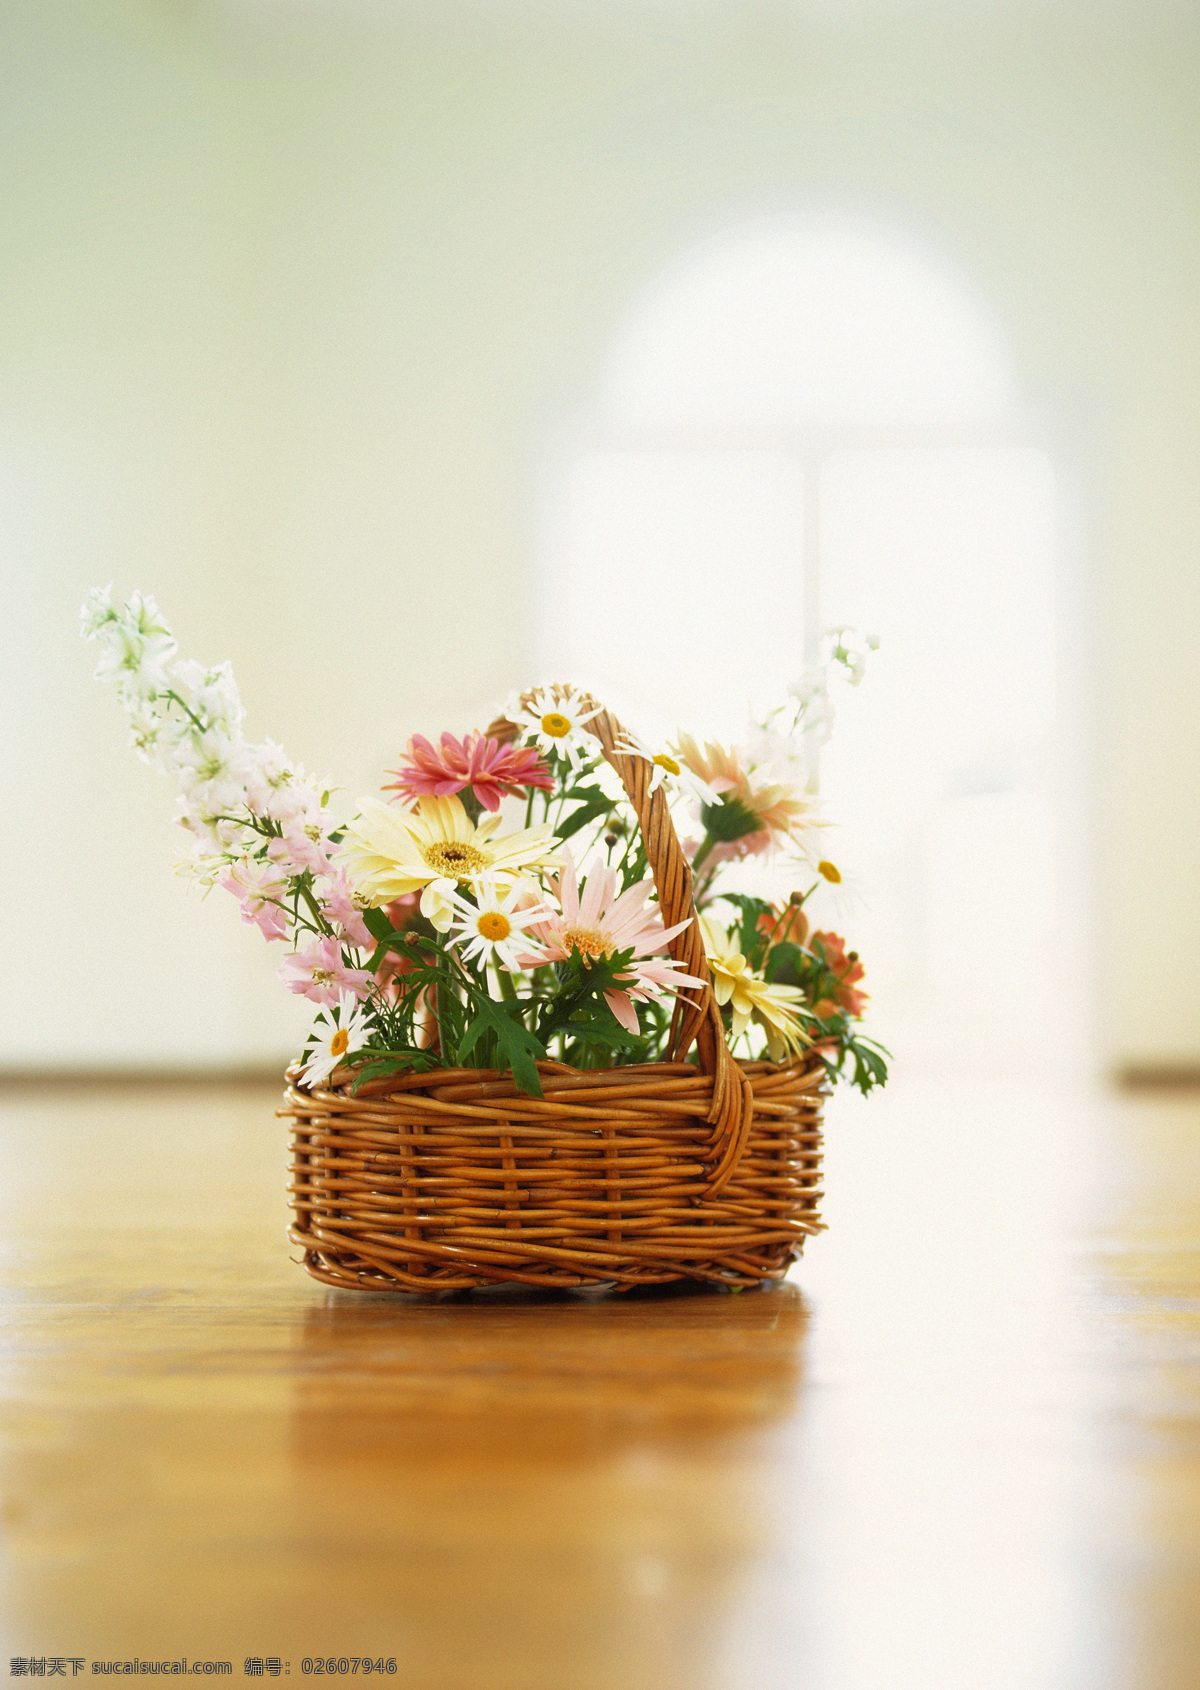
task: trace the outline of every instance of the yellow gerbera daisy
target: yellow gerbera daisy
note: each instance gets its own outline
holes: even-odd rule
[[[441,932],[449,929],[456,912],[451,897],[460,882],[474,882],[484,875],[503,882],[527,870],[557,866],[551,825],[544,823],[516,833],[497,835],[503,819],[498,812],[485,815],[477,824],[471,821],[459,797],[422,797],[414,810],[403,810],[369,798],[361,800],[360,815],[348,826],[340,854],[357,893],[375,908],[414,891],[421,890],[421,912]]]
[[[763,976],[750,968],[744,955],[734,947],[731,936],[707,915],[699,915],[699,920],[717,1004],[730,1006],[732,1016],[731,1035],[734,1040],[744,1032],[752,1020],[764,1028],[771,1060],[780,1062],[787,1053],[796,1051],[811,1042],[801,1025],[796,1009],[804,997],[798,987],[767,982]]]

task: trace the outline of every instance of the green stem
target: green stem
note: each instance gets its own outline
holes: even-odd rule
[[[169,689],[166,693],[158,696],[164,696],[174,702],[192,722],[201,734],[207,731],[204,723],[200,720],[175,691]]]
[[[303,879],[298,883],[297,892],[302,896],[310,911],[319,930],[327,936],[332,936],[333,929],[325,920],[321,913],[320,908],[309,885]]]
[[[556,995],[548,1002],[535,1034],[539,1041],[548,1048],[550,1039],[565,1029],[572,1015],[593,993],[585,974],[578,979],[574,989]]]
[[[693,873],[696,873],[709,855],[717,842],[716,836],[707,832],[692,862]]]
[[[444,996],[450,989],[448,984],[439,980],[435,988],[436,1013],[439,1049],[443,1066],[453,1066],[453,1056],[449,1049],[451,1028],[446,1012]],[[440,934],[435,942],[444,962],[447,960],[445,942]]]

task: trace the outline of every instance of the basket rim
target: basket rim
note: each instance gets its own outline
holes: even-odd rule
[[[335,1100],[378,1099],[437,1088],[472,1088],[479,1097],[524,1097],[510,1070],[436,1067],[421,1071],[396,1074],[364,1082],[357,1091],[350,1089],[366,1063],[336,1069],[323,1086],[307,1087],[300,1078],[300,1065],[292,1062],[283,1073],[288,1085],[305,1098],[329,1097]],[[615,1065],[594,1069],[578,1069],[567,1064],[549,1060],[536,1062],[544,1095],[602,1089],[645,1082],[648,1090],[673,1082],[699,1080],[705,1087],[714,1081],[699,1063],[682,1061]],[[745,1080],[796,1074],[806,1070],[828,1082],[826,1063],[814,1049],[807,1049],[780,1063],[764,1059],[730,1059]]]

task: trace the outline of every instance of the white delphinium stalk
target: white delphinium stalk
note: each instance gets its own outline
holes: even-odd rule
[[[171,672],[172,685],[186,700],[190,711],[209,728],[219,728],[230,734],[239,733],[244,712],[230,662],[207,666],[190,659],[180,659],[173,664]]]
[[[835,714],[830,685],[832,679],[841,669],[850,685],[857,687],[865,676],[868,652],[878,650],[880,642],[878,636],[871,634],[859,641],[855,629],[846,625],[835,625],[826,629],[821,642],[821,652],[817,663],[804,670],[788,689],[790,695],[797,701],[796,726],[801,733],[817,735],[819,744],[824,744],[830,736]]]
[[[788,692],[795,701],[793,733],[808,739],[814,746],[821,747],[830,740],[835,716],[835,708],[830,694],[828,665],[821,664],[807,669],[789,685]]]
[[[790,702],[775,709],[756,726],[757,731],[743,749],[748,768],[769,768],[785,779],[805,781],[815,774],[817,753],[831,739],[836,713],[831,682],[841,673],[850,685],[857,687],[865,675],[868,652],[879,649],[879,637],[869,634],[860,641],[852,627],[840,625],[825,629],[817,662],[807,667],[787,688]]]
[[[303,776],[276,744],[248,745],[242,734],[244,710],[229,662],[210,666],[177,657],[177,642],[153,599],[135,592],[123,607],[113,606],[110,587],[90,592],[82,610],[82,634],[101,647],[95,678],[114,685],[129,714],[132,741],[141,756],[177,778],[180,790],[176,819],[192,837],[192,856],[202,859],[201,878],[211,879],[210,860],[259,845],[262,835],[249,824],[251,816],[269,818],[282,827],[286,838],[294,831],[302,866],[316,869],[322,862],[328,819],[320,787]]]
[[[101,653],[95,673],[96,680],[115,684],[125,703],[144,700],[167,688],[167,670],[177,650],[177,644],[152,597],[135,592],[120,612],[111,604],[111,586],[91,590],[81,612],[83,637],[101,640]]]

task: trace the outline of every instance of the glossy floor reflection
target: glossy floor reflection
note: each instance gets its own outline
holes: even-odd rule
[[[685,1690],[1181,1690],[1200,1679],[1200,1133],[1200,1099],[1095,1099],[1008,1082],[923,1087],[912,1082],[867,1105],[837,1100],[829,1145],[829,1230],[785,1287],[766,1293],[641,1293],[625,1298],[493,1294],[431,1303],[325,1292],[291,1264],[283,1239],[283,1146],[268,1090],[10,1091],[2,1107],[4,1298],[3,1393],[4,1645],[7,1655],[216,1659],[279,1655],[299,1677],[304,1655],[396,1657],[395,1683],[430,1690],[559,1690],[563,1686]]]

